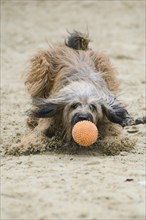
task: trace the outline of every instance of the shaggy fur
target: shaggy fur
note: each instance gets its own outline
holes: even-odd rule
[[[35,146],[36,139],[43,137],[51,138],[56,135],[57,130],[61,130],[60,135],[61,138],[66,145],[75,144],[72,139],[71,131],[75,123],[82,120],[88,120],[93,122],[98,128],[100,137],[98,141],[110,140],[112,144],[108,143],[108,151],[112,145],[116,146],[118,152],[122,150],[121,144],[123,140],[122,137],[122,126],[133,123],[134,121],[129,115],[125,108],[118,101],[117,96],[119,84],[116,78],[116,70],[111,64],[109,58],[104,54],[98,53],[88,48],[88,44],[90,41],[88,35],[84,35],[78,32],[75,32],[71,34],[63,45],[50,46],[48,49],[40,51],[31,58],[29,70],[25,76],[25,84],[32,99],[32,108],[29,110],[27,123],[32,130],[30,134],[24,138],[19,145],[25,147]],[[123,149],[125,150],[125,145],[123,145]]]

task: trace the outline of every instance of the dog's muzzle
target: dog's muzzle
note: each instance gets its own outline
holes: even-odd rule
[[[93,122],[93,118],[91,114],[90,113],[86,114],[81,114],[77,113],[73,116],[72,120],[71,124],[72,122],[72,125],[74,125],[78,122],[80,121],[87,120]]]

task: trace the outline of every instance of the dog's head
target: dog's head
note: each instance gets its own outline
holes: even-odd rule
[[[67,139],[71,139],[71,131],[73,126],[78,122],[84,120],[88,120],[92,122],[98,126],[98,122],[103,120],[102,119],[105,114],[109,120],[115,123],[122,124],[126,116],[127,111],[116,103],[115,99],[108,91],[100,90],[98,91],[96,87],[93,83],[81,81],[77,82],[75,81],[66,86],[57,93],[52,95],[47,99],[35,99],[33,104],[37,108],[30,113],[36,117],[43,118],[61,116],[62,123],[66,132]]]

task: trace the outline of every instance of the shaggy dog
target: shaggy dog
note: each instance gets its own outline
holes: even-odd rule
[[[66,143],[68,145],[74,142],[72,138],[72,129],[75,124],[76,123],[83,120],[88,120],[94,123],[97,127],[99,131],[100,139],[101,140],[105,138],[112,139],[112,143],[120,140],[121,136],[122,126],[134,124],[134,120],[130,116],[127,111],[119,102],[117,96],[119,84],[116,78],[116,70],[111,64],[109,58],[103,54],[95,52],[87,47],[90,41],[87,34],[85,35],[75,31],[76,32],[72,32],[63,45],[50,46],[48,50],[39,51],[30,61],[30,66],[25,78],[25,84],[32,99],[32,108],[29,110],[27,123],[32,129],[32,133],[23,140],[23,147],[31,144],[35,145],[35,141],[34,134],[37,134],[37,139],[42,134],[48,137],[53,137],[59,128],[61,131],[61,137]]]

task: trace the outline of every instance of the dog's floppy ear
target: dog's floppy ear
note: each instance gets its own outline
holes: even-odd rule
[[[45,118],[52,117],[56,114],[57,106],[56,104],[49,103],[44,106],[39,107],[41,108],[36,108],[36,109],[31,111],[31,114],[36,117],[39,118]]]
[[[29,113],[27,114],[32,115],[38,118],[45,118],[52,117],[56,114],[58,107],[56,103],[52,103],[45,99],[44,99],[38,98],[40,99],[33,99],[33,104],[34,108],[31,110],[27,112]]]
[[[121,124],[119,125],[124,126],[126,125],[128,120],[131,118],[128,113],[126,109],[117,104],[116,104],[112,106],[110,106],[102,105],[103,111],[109,120],[114,123]]]

